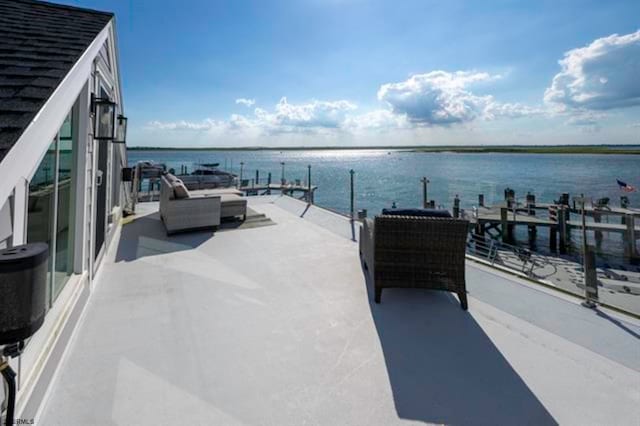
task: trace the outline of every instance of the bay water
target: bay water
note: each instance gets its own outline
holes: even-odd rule
[[[399,207],[420,207],[422,203],[422,177],[428,177],[428,198],[451,210],[456,195],[461,199],[461,208],[470,209],[478,204],[478,194],[484,194],[485,205],[504,200],[504,188],[514,188],[518,200],[523,202],[528,191],[536,195],[536,202],[553,202],[563,193],[569,193],[573,197],[582,194],[593,199],[608,197],[613,205],[619,205],[620,195],[629,196],[631,207],[640,209],[640,193],[622,193],[616,182],[616,178],[636,187],[640,187],[640,156],[633,155],[484,153],[455,153],[451,152],[429,153],[394,150],[326,150],[192,151],[134,150],[128,153],[129,164],[134,165],[137,161],[148,160],[162,163],[178,172],[186,165],[191,172],[197,163],[220,163],[220,168],[239,174],[242,166],[243,179],[255,179],[257,169],[261,182],[265,182],[269,172],[274,183],[280,181],[284,164],[284,179],[306,181],[310,164],[312,185],[318,186],[315,196],[315,204],[348,214],[350,207],[350,170],[354,170],[356,209],[367,209],[370,217],[395,203]],[[607,235],[600,251],[618,256],[622,249],[622,236],[614,233]],[[544,251],[546,232],[542,229],[538,230],[540,250]],[[579,247],[579,232],[573,232],[572,243]],[[526,240],[526,233],[519,232],[517,238]],[[619,222],[620,216],[612,216],[609,220]]]

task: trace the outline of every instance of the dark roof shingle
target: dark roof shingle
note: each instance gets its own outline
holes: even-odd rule
[[[25,129],[86,49],[112,18],[114,14],[32,0],[0,0],[0,162],[19,138]]]

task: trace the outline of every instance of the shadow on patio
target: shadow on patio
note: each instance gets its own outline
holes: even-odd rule
[[[557,425],[557,423],[500,352],[470,314],[461,310],[458,299],[450,294],[436,291],[409,289],[385,289],[380,305],[374,303],[373,284],[367,277],[367,288],[371,312],[382,346],[397,413],[401,418],[441,424],[485,424],[490,425],[515,424]]]
[[[211,238],[215,233],[211,230],[206,230],[195,232],[184,233],[167,236],[165,229],[158,212],[154,212],[134,219],[122,227],[121,236],[117,249],[115,261],[119,262],[123,261],[128,262],[147,256],[151,256],[173,252],[193,249],[199,246]]]

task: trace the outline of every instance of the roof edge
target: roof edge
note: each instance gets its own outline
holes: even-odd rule
[[[21,2],[26,3],[30,3],[35,4],[44,5],[48,7],[53,7],[61,9],[80,11],[90,13],[101,14],[112,17],[116,16],[113,12],[109,12],[100,10],[93,9],[76,6],[45,1],[41,0],[20,0]]]

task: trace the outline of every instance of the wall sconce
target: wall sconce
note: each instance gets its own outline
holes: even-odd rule
[[[113,143],[125,144],[126,142],[127,124],[128,118],[122,115],[118,115],[116,123],[116,137],[113,141]]]
[[[108,98],[97,98],[92,95],[92,111],[94,114],[94,139],[99,140],[114,140],[114,135],[115,110],[116,104]]]

